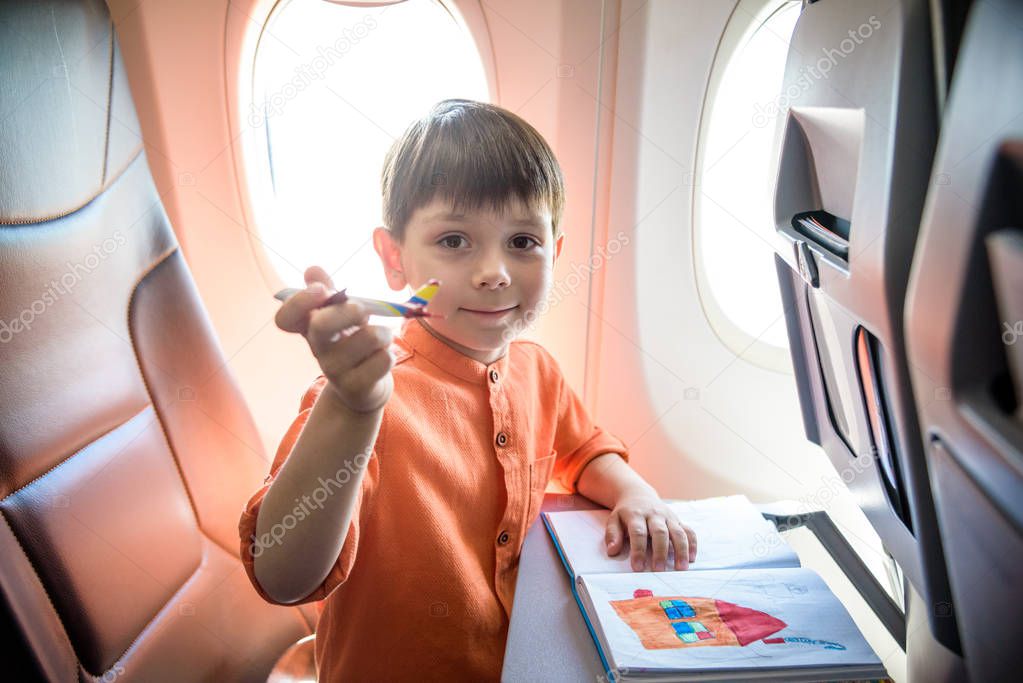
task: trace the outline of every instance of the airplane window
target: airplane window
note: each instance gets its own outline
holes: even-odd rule
[[[694,209],[698,282],[705,311],[716,332],[733,351],[754,362],[781,370],[791,370],[787,352],[788,344],[773,255],[773,139],[777,122],[791,102],[780,92],[789,43],[800,9],[800,2],[740,3],[730,22],[730,30],[738,21],[738,38],[727,42],[728,28],[721,46],[731,52],[716,59],[702,124]]]
[[[371,242],[372,229],[381,224],[380,175],[385,152],[411,121],[422,115],[438,100],[459,97],[490,101],[488,86],[477,45],[454,8],[432,0],[413,0],[381,7],[310,0],[288,0],[274,11],[259,38],[254,73],[254,101],[246,114],[247,124],[263,131],[266,137],[264,168],[250,170],[253,203],[258,214],[259,238],[278,273],[288,286],[304,286],[303,271],[308,265],[319,264],[332,274],[337,287],[349,287],[358,295],[393,299]]]

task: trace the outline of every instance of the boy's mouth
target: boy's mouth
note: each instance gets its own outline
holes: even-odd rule
[[[505,314],[510,312],[517,308],[518,305],[500,308],[486,309],[479,309],[461,308],[461,310],[479,317],[489,319],[494,319],[499,318]]]

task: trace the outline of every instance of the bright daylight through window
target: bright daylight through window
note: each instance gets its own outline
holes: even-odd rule
[[[373,228],[381,224],[380,174],[385,151],[410,123],[441,99],[458,97],[489,101],[487,82],[476,44],[453,10],[434,0],[414,0],[382,7],[335,4],[321,0],[289,0],[274,12],[260,38],[255,68],[254,101],[246,114],[247,126],[266,126],[268,157],[255,160],[265,167],[250,170],[261,241],[272,264],[288,286],[303,286],[302,270],[312,264],[322,265],[340,287],[349,287],[357,295],[395,299],[397,295],[388,289],[370,239]]]
[[[727,61],[716,92],[704,115],[705,129],[700,153],[696,224],[702,299],[712,298],[709,317],[720,335],[726,326],[731,333],[721,336],[738,353],[757,345],[774,347],[774,355],[788,346],[770,238],[774,234],[773,211],[772,143],[780,107],[779,99],[789,40],[799,14],[800,2],[768,3],[756,18],[737,12],[733,20],[744,22],[747,28]]]

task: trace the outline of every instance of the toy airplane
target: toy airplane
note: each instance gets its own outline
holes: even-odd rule
[[[443,317],[436,314],[432,314],[427,311],[427,306],[435,295],[441,283],[437,280],[431,279],[423,286],[416,290],[405,303],[390,302],[374,299],[347,296],[346,289],[336,292],[323,302],[322,307],[346,301],[357,301],[365,306],[370,314],[385,316],[410,318],[425,317]],[[286,288],[273,295],[282,302],[301,290],[294,288]]]

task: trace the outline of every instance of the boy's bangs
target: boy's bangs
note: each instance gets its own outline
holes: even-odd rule
[[[511,198],[517,199],[534,211],[543,212],[549,210],[555,219],[560,213],[560,173],[529,144],[534,141],[516,139],[510,135],[500,135],[511,131],[478,131],[469,139],[454,136],[452,130],[443,130],[428,142],[410,172],[411,177],[420,179],[413,205],[418,208],[437,198],[451,202],[456,213],[488,209],[498,211],[504,208]]]
[[[414,124],[392,151],[384,170],[385,219],[401,238],[413,211],[438,198],[450,202],[455,213],[482,210],[501,211],[513,197],[537,213],[550,212],[555,236],[559,233],[558,226],[564,203],[564,184],[559,165],[546,142],[530,125],[510,112],[485,104],[446,101],[428,117]]]

